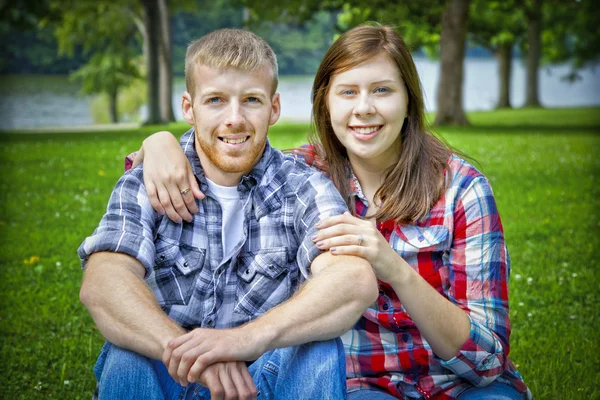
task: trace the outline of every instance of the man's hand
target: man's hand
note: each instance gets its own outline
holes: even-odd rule
[[[241,361],[235,362],[220,362],[213,364],[206,368],[197,381],[199,383],[208,388],[211,394],[211,399],[216,400],[228,399],[252,400],[257,398],[257,390],[247,368],[245,362]]]
[[[169,373],[175,380],[183,384],[190,382],[196,382],[209,366],[217,362],[236,361],[252,361],[260,357],[266,350],[266,340],[263,335],[247,332],[251,326],[247,325],[239,328],[222,330],[197,328],[181,336],[170,340],[163,354],[162,361],[168,367]]]

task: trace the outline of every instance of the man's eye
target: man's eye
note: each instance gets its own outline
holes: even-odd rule
[[[255,104],[260,103],[260,100],[258,98],[254,97],[250,97],[246,100],[250,103]]]
[[[222,100],[218,97],[212,97],[207,100],[207,103],[213,104],[217,104]]]

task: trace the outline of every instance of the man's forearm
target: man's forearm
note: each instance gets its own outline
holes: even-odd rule
[[[341,335],[353,326],[368,306],[376,300],[378,294],[376,279],[370,265],[365,260],[348,256],[334,256],[325,252],[326,261],[333,263],[321,271],[304,285],[294,297],[242,328],[251,331],[262,339],[266,351],[271,349],[292,346],[314,341],[327,340]]]
[[[154,359],[161,359],[165,347],[169,340],[185,332],[162,311],[151,292],[143,280],[144,268],[138,261],[126,255],[106,252],[93,254],[87,264],[80,294],[81,300],[89,311],[100,331],[111,343]]]

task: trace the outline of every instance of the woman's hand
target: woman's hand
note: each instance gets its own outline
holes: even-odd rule
[[[143,160],[144,181],[149,199],[154,209],[161,214],[165,214],[175,222],[180,223],[184,220],[191,222],[193,214],[199,212],[194,198],[203,199],[205,196],[200,190],[189,161],[185,156],[177,139],[170,132],[162,131],[154,134],[144,140],[140,153],[136,156],[134,165],[138,164],[138,156]]]
[[[347,212],[343,214],[327,218],[319,222],[316,226],[319,231],[312,239],[320,250],[330,250],[333,254],[358,256],[370,262],[378,279],[390,283],[394,280],[402,279],[407,272],[406,267],[411,268],[392,248],[384,237],[376,228],[375,221],[363,220],[353,216]]]

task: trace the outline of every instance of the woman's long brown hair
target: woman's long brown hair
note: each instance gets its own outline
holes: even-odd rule
[[[417,71],[409,49],[394,29],[388,26],[375,25],[357,27],[344,33],[334,42],[325,55],[316,74],[312,92],[313,109],[312,113],[314,128],[309,135],[309,139],[326,163],[329,176],[346,201],[352,211],[355,203],[349,193],[348,170],[349,162],[346,150],[334,133],[327,104],[327,95],[332,77],[336,74],[348,70],[381,54],[385,54],[397,64],[408,94],[407,117],[401,130],[401,150],[398,163],[390,167],[385,173],[384,182],[375,194],[375,198],[382,205],[374,217],[381,221],[393,219],[402,224],[414,223],[418,219],[427,215],[442,194],[445,188],[443,174],[452,151],[426,128],[422,91]]]

